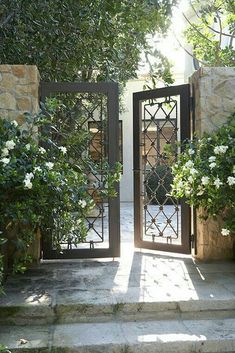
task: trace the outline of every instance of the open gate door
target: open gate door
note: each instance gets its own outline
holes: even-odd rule
[[[134,142],[134,220],[135,246],[141,248],[181,253],[190,253],[190,207],[182,200],[176,200],[169,195],[172,180],[171,167],[172,162],[176,161],[180,148],[175,143],[190,137],[190,87],[187,83],[183,85],[167,87],[149,91],[138,92],[133,94],[133,120]],[[173,149],[173,157],[169,158],[165,152],[165,144],[172,145]]]
[[[116,257],[120,256],[120,212],[119,189],[118,182],[116,186],[117,197],[109,198],[102,196],[102,191],[105,181],[105,175],[108,163],[112,168],[119,159],[119,129],[118,84],[109,82],[91,83],[59,82],[41,82],[41,101],[45,102],[47,98],[55,98],[66,106],[66,114],[63,118],[63,122],[68,127],[67,136],[69,137],[71,133],[81,130],[88,136],[87,145],[87,151],[81,153],[78,148],[75,164],[83,163],[87,168],[86,172],[88,181],[86,188],[88,194],[93,197],[95,207],[89,212],[84,215],[86,221],[87,233],[86,239],[81,243],[75,244],[73,240],[73,233],[70,232],[64,236],[59,234],[60,240],[61,251],[58,251],[54,240],[54,232],[53,228],[47,231],[48,234],[44,234],[42,241],[43,259],[72,259],[83,258]],[[86,160],[88,155],[93,164],[98,165],[94,170]]]

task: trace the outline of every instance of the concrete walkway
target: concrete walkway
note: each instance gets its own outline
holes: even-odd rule
[[[153,314],[154,317],[165,314],[169,314],[168,310],[192,313],[196,315],[204,310],[235,310],[235,262],[197,263],[191,258],[142,251],[142,252],[127,250],[120,259],[113,260],[81,261],[50,263],[43,263],[39,266],[27,271],[24,275],[16,275],[7,281],[5,290],[7,294],[0,298],[1,311],[0,316],[4,322],[13,323],[16,313],[7,317],[2,314],[7,306],[21,307],[26,311],[33,311],[37,306],[41,306],[43,310],[39,313],[43,320],[44,314],[47,321],[53,312],[53,308],[57,307],[57,313],[63,305],[60,315],[64,316],[62,311],[67,308],[66,315],[68,319],[68,313],[76,305],[82,306],[89,305],[86,311],[86,315],[97,315],[95,309],[107,316],[109,312],[110,306],[117,306],[117,312],[128,313],[137,311],[138,303],[143,306],[141,311],[147,311],[148,315]],[[25,322],[22,315],[22,323],[30,323],[29,321]],[[76,321],[76,313],[71,313]],[[82,320],[80,311],[77,316]]]
[[[15,275],[6,282],[6,295],[0,298],[0,342],[9,346],[13,353],[17,351],[47,352],[112,353],[190,353],[194,352],[221,353],[235,353],[235,262],[223,262],[197,263],[192,257],[144,250],[138,251],[133,248],[133,243],[128,236],[124,237],[122,244],[122,255],[120,259],[81,260],[62,262],[44,262],[28,271],[23,275]]]

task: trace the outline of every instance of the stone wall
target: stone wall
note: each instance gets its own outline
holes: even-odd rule
[[[20,125],[24,124],[25,119],[23,114],[26,112],[34,114],[38,111],[39,107],[38,103],[39,101],[38,93],[39,85],[39,74],[38,70],[36,66],[28,65],[0,65],[0,116],[6,118],[10,120],[16,120]]]
[[[223,68],[218,67],[214,68],[201,68],[189,79],[194,89],[195,105],[196,131],[199,138],[205,132],[211,132],[215,130],[226,122],[228,117],[235,109],[235,68]],[[211,219],[204,221],[200,220],[199,215],[202,211],[202,210],[198,212],[197,223],[197,258],[203,260],[209,260],[230,258],[234,257],[233,246],[234,241],[232,236],[224,237],[221,234],[221,220],[215,221]]]
[[[24,113],[29,113],[34,114],[38,112],[39,108],[39,73],[36,66],[28,65],[0,65],[0,118],[6,118],[11,121],[16,120],[21,127],[27,129]],[[29,252],[35,262],[39,261],[40,255],[40,238],[39,234],[36,234],[35,240],[30,247]],[[6,245],[3,249],[5,270],[7,273],[8,251]]]
[[[235,68],[231,67],[227,68],[216,67],[214,68],[201,68],[191,76],[190,83],[194,86],[196,126],[197,135],[201,136],[205,132],[210,132],[224,124],[231,112],[235,110]]]

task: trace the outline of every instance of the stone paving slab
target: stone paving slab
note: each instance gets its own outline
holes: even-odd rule
[[[235,317],[235,299],[233,295],[229,295],[217,297],[205,295],[204,299],[202,299],[180,296],[180,293],[167,297],[164,292],[159,291],[155,287],[137,288],[129,288],[127,292],[123,291],[95,290],[59,290],[53,300],[45,295],[40,298],[41,301],[31,301],[25,293],[18,296],[16,294],[5,297],[0,306],[0,325],[6,324],[15,325],[29,325],[34,324],[36,319],[38,324],[63,323],[86,322],[100,322],[109,321],[117,319],[122,320],[157,319],[168,319],[185,318],[189,319],[194,317],[198,319],[203,318],[228,318]],[[45,297],[45,302],[41,299]]]
[[[93,261],[75,262],[68,264],[64,263],[56,264],[44,263],[33,269],[28,271],[23,275],[16,275],[8,280],[5,286],[7,295],[17,291],[19,292],[35,294],[35,292],[40,295],[48,294],[52,297],[59,290],[64,290],[64,288],[86,290],[93,289],[114,290],[136,287],[142,288],[147,287],[165,288],[165,296],[168,297],[170,293],[175,293],[176,289],[180,289],[182,293],[186,291],[190,291],[198,297],[207,290],[208,296],[211,288],[211,293],[215,295],[217,291],[226,290],[235,296],[235,262],[206,264],[197,264],[191,259],[173,259],[169,257],[163,261],[162,255],[155,255],[135,253],[129,255],[127,259],[121,259],[118,261]]]
[[[46,352],[93,353],[155,353],[216,353],[235,352],[235,319],[227,319],[225,320],[182,320],[160,321],[123,322],[101,323],[92,323],[49,326],[45,328],[39,327],[7,327],[1,328],[0,335],[0,341],[7,346],[13,351],[19,351],[38,352],[38,348]],[[22,338],[25,340],[23,344],[21,342]]]
[[[105,260],[83,260],[68,262],[43,263],[29,270],[23,275],[19,275],[9,278],[5,286],[6,295],[0,297],[0,324],[32,324],[37,318],[38,324],[58,322],[67,322],[102,321],[109,320],[114,316],[119,316],[126,320],[129,314],[131,321],[139,318],[166,319],[181,317],[190,318],[194,315],[198,318],[210,318],[213,312],[216,317],[235,317],[235,262],[198,263],[189,257],[166,255],[167,254],[133,251],[115,261]]]
[[[28,327],[20,326],[16,327],[16,326],[10,327],[12,326],[0,326],[0,340],[1,344],[6,345],[12,352],[15,350],[25,352],[23,351],[28,351],[32,350],[34,352],[43,351],[41,350],[49,349],[52,341],[52,328],[49,326],[26,326]]]

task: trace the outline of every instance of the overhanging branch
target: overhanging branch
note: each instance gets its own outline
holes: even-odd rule
[[[221,32],[215,29],[209,25],[204,21],[203,22],[203,23],[206,27],[212,31],[217,34],[223,34],[221,35],[229,37],[233,39],[235,38],[235,37],[234,33],[230,34],[231,33],[226,33],[222,31]],[[192,2],[191,0],[190,0],[190,4],[194,12],[199,19],[202,20],[201,16],[200,16],[195,8],[195,7]]]

